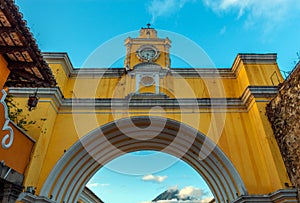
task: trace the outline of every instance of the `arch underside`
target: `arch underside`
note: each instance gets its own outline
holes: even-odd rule
[[[203,178],[210,188],[217,202],[229,202],[247,193],[246,189],[238,173],[230,161],[217,145],[204,135],[198,131],[186,125],[170,119],[155,117],[134,117],[132,118],[121,119],[98,128],[89,133],[71,147],[58,162],[53,169],[47,179],[41,191],[40,196],[48,197],[57,202],[76,202],[82,190],[91,177],[103,166],[110,161],[126,153],[135,151],[146,150],[154,150],[164,152],[179,158],[187,163],[195,169]]]

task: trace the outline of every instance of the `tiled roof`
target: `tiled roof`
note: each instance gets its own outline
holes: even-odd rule
[[[8,67],[11,72],[8,79],[6,83],[7,86],[11,86],[40,87],[52,87],[56,85],[56,82],[51,70],[48,65],[44,60],[33,36],[26,24],[21,13],[20,13],[18,8],[15,4],[13,0],[0,0],[0,54],[5,58],[8,63]]]

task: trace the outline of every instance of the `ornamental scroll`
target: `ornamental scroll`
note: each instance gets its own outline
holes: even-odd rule
[[[5,104],[5,99],[7,95],[6,91],[3,88],[2,91],[2,97],[0,101],[4,108],[4,116],[5,120],[4,124],[2,128],[3,131],[9,131],[9,133],[5,135],[2,139],[1,144],[2,144],[2,148],[7,149],[11,147],[13,143],[14,137],[14,132],[12,128],[8,125],[10,121],[9,117],[8,116],[8,108],[6,102]],[[7,140],[9,140],[8,144],[7,141]]]

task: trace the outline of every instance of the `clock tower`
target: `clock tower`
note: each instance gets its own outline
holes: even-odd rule
[[[133,38],[129,37],[125,40],[126,52],[126,57],[124,63],[124,67],[126,71],[127,75],[124,79],[127,83],[134,83],[129,87],[135,87],[128,90],[124,93],[130,96],[145,98],[148,97],[155,97],[164,95],[166,94],[162,91],[167,88],[162,85],[167,83],[168,74],[170,67],[170,57],[169,52],[171,41],[167,38],[158,38],[156,29],[150,27],[148,23],[146,28],[141,28],[138,38]]]
[[[148,23],[146,28],[141,28],[140,35],[136,38],[132,38],[128,37],[125,41],[126,51],[126,56],[125,60],[124,65],[127,69],[132,70],[140,63],[154,63],[160,66],[164,69],[170,69],[170,62],[169,49],[172,42],[167,38],[157,38],[157,32],[153,27],[152,29]]]

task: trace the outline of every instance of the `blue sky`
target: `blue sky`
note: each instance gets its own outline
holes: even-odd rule
[[[186,36],[204,49],[217,67],[231,67],[237,53],[278,53],[278,62],[281,69],[288,70],[292,68],[297,60],[297,54],[300,50],[300,40],[298,36],[300,30],[299,19],[300,1],[296,0],[195,0],[149,0],[145,1],[137,0],[45,0],[33,0],[29,1],[23,0],[16,0],[35,37],[42,51],[56,51],[68,53],[74,66],[81,67],[84,62],[97,47],[118,35],[139,29],[150,21],[156,29],[166,30]],[[125,51],[124,47],[120,47]]]
[[[98,48],[110,42],[120,40],[121,44],[109,52],[113,53],[118,52],[125,54],[125,49],[122,45],[123,38],[127,37],[129,32],[136,31],[150,22],[155,29],[168,31],[187,38],[201,48],[208,56],[216,67],[225,68],[230,68],[235,58],[238,53],[277,53],[279,66],[281,70],[287,71],[292,69],[298,59],[297,54],[300,50],[300,40],[299,36],[300,30],[300,0],[144,0],[29,0],[15,0],[35,37],[40,48],[44,52],[67,52],[75,68],[82,67],[91,54]],[[207,187],[198,174],[190,167],[183,162],[179,161],[174,164],[160,171],[153,172],[149,171],[139,175],[133,175],[113,170],[109,167],[104,167],[89,183],[89,187],[107,202],[112,203],[118,202],[137,203],[153,199],[160,193],[169,188],[176,187],[181,190],[193,192],[208,191]],[[186,65],[175,58],[172,65],[176,67]],[[113,161],[115,165],[124,166],[124,162],[118,159]],[[110,62],[118,66],[122,66],[122,59]],[[147,154],[149,152],[142,152],[139,156]],[[174,52],[176,44],[172,44]],[[153,164],[160,162],[156,159]]]
[[[87,185],[90,189],[100,196],[104,202],[111,203],[118,203],[122,202],[127,203],[145,203],[150,201],[166,190],[171,189],[178,189],[182,195],[191,196],[204,200],[211,199],[213,196],[206,184],[198,173],[186,163],[171,156],[160,152],[148,151],[140,151],[121,156],[105,166],[93,177]],[[151,166],[148,168],[143,160],[150,161],[149,164],[155,164],[160,163],[157,167],[151,168]]]

